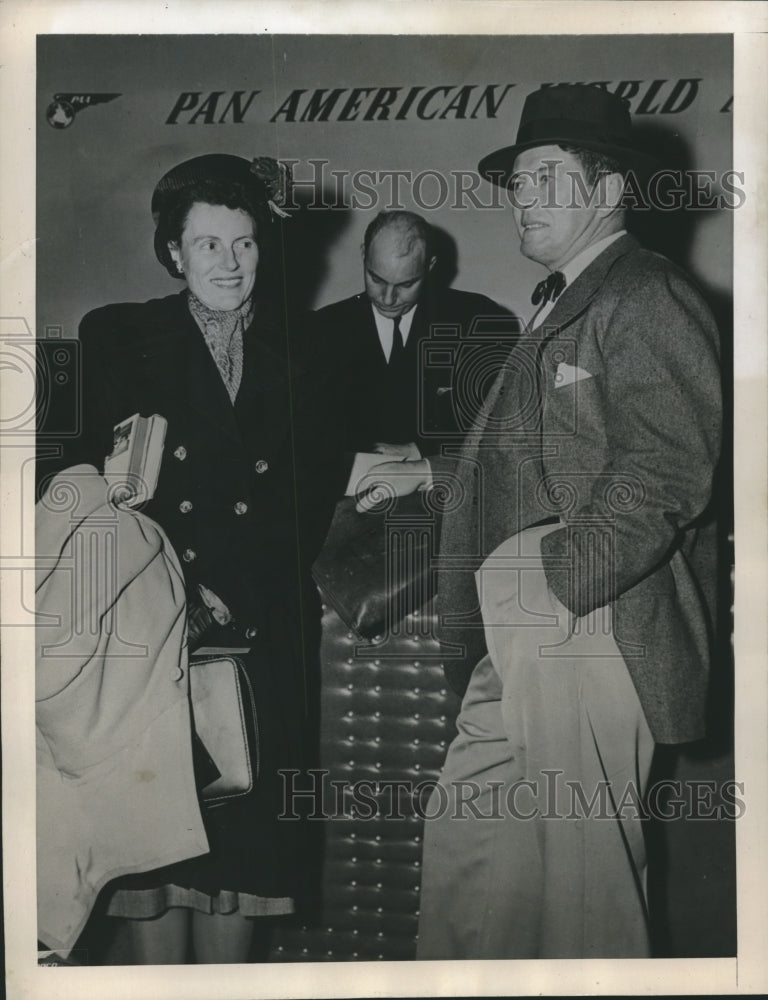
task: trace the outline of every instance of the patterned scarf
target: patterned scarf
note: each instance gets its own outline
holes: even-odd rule
[[[202,333],[233,404],[241,382],[243,367],[243,334],[252,321],[254,308],[251,296],[235,310],[214,310],[204,304],[190,291],[188,295],[188,304],[191,313]]]

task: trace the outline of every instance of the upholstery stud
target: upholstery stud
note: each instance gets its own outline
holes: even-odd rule
[[[302,932],[287,919],[275,929],[270,959],[281,962],[411,960],[415,957],[424,823],[411,808],[411,791],[387,793],[387,781],[414,781],[414,785],[437,777],[454,730],[453,723],[460,701],[447,688],[434,634],[435,614],[430,605],[409,620],[419,619],[419,638],[414,642],[412,626],[371,643],[353,634],[329,604],[324,610],[321,656],[322,677],[319,767],[327,770],[329,780],[341,779],[347,786],[359,781],[369,782],[366,793],[376,799],[378,810],[373,816],[367,806],[343,798],[343,815],[323,823],[324,854],[319,911]],[[389,805],[397,804],[399,813],[386,816]],[[353,816],[352,806],[360,808],[358,819]],[[369,791],[379,785],[383,792]]]

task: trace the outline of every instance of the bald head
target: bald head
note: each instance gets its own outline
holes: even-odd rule
[[[433,256],[433,234],[431,228],[424,218],[415,213],[406,211],[379,212],[365,230],[363,245],[364,256],[368,251],[371,243],[378,234],[385,231],[397,234],[398,241],[407,247],[414,242],[420,242],[424,245],[425,259]]]
[[[421,217],[409,212],[379,213],[366,230],[363,247],[365,287],[369,299],[380,314],[393,319],[406,313],[417,303],[427,276],[436,261],[431,252],[429,226]]]

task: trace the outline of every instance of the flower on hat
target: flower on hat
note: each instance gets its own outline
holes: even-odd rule
[[[291,176],[289,168],[286,164],[269,157],[254,157],[251,163],[250,170],[264,185],[267,194],[269,210],[282,218],[289,218],[288,213],[281,207],[287,204],[289,197],[291,185]]]

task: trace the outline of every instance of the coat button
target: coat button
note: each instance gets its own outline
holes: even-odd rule
[[[262,474],[268,470],[269,466],[267,461],[262,459],[257,461],[254,467],[257,474]]]
[[[234,506],[234,510],[237,515],[244,515],[248,510],[248,505],[242,501],[238,501]]]
[[[187,452],[185,446],[180,446],[175,449],[173,453],[174,457],[180,461],[184,461],[187,456]]]
[[[183,561],[189,563],[195,560],[197,556],[196,552],[192,548],[188,548],[183,551],[182,557]]]
[[[245,629],[244,635],[248,639],[254,639],[258,633],[258,629],[254,627],[249,627]]]
[[[188,500],[184,500],[179,504],[179,508],[180,512],[184,514],[190,512],[193,508],[192,502]]]

